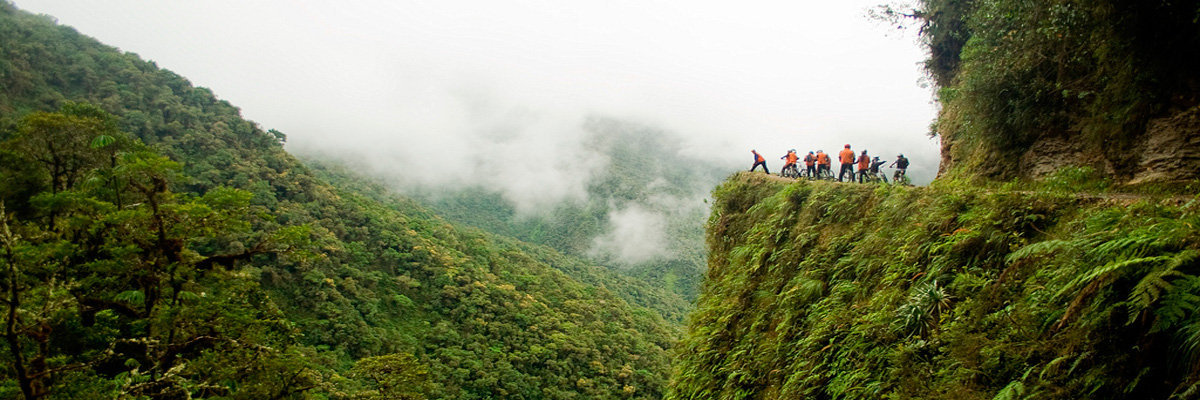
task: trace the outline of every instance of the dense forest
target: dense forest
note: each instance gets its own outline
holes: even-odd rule
[[[517,205],[498,192],[475,187],[465,189],[425,188],[416,196],[447,219],[526,241],[548,245],[565,253],[592,260],[676,294],[680,299],[659,303],[676,311],[663,314],[672,320],[681,321],[697,295],[704,268],[703,224],[708,210],[707,198],[711,189],[736,168],[690,157],[679,151],[683,141],[673,134],[641,125],[609,118],[593,117],[584,123],[589,149],[604,156],[606,162],[599,172],[578,178],[586,184],[586,198],[567,199],[541,212],[517,212]]]
[[[286,135],[242,119],[237,108],[155,64],[101,44],[45,17],[28,14],[0,2],[0,282],[4,344],[0,356],[0,397],[34,399],[141,398],[661,398],[668,381],[667,355],[677,333],[656,311],[643,307],[668,293],[550,249],[451,224],[414,203],[335,169],[309,169],[282,150]]]
[[[1045,177],[1064,165],[1086,166],[1121,181],[1143,182],[1200,178],[1200,145],[1194,132],[1200,131],[1200,32],[1200,1],[1071,0],[1037,1],[1005,0],[922,0],[916,10],[885,8],[878,14],[917,25],[930,54],[925,66],[936,84],[942,109],[933,131],[942,138],[942,173],[998,179]]]

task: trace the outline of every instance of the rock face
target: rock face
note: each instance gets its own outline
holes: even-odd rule
[[[1026,175],[1036,178],[1046,177],[1062,167],[1079,163],[1083,159],[1084,149],[1079,140],[1073,140],[1069,137],[1052,136],[1038,139],[1022,156],[1020,161]]]
[[[1138,149],[1141,159],[1130,183],[1189,180],[1200,178],[1200,107],[1195,107],[1170,117],[1151,120],[1148,124],[1144,139]]]
[[[1174,182],[1200,179],[1200,107],[1192,107],[1168,116],[1149,120],[1140,134],[1125,143],[1117,143],[1112,140],[1087,139],[1077,132],[1065,132],[1047,133],[1037,138],[1011,161],[999,155],[999,150],[983,144],[971,144],[943,136],[941,174],[959,166],[966,166],[967,170],[982,176],[1006,180],[1015,177],[1042,179],[1067,166],[1087,166],[1121,183],[1136,184],[1155,182]]]

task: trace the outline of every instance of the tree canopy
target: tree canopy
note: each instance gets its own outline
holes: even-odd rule
[[[546,248],[451,225],[411,201],[389,195],[351,176],[320,175],[283,151],[284,133],[264,130],[209,91],[132,54],[123,54],[42,16],[34,16],[0,2],[0,245],[5,345],[0,355],[0,397],[33,399],[140,398],[406,398],[660,398],[668,379],[667,353],[677,332],[658,313],[625,301],[628,293],[653,292],[643,284]]]

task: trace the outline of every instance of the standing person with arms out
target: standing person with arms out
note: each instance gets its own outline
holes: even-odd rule
[[[785,156],[781,157],[781,160],[785,160],[785,164],[780,173],[781,176],[785,175],[789,168],[794,172],[798,178],[799,172],[796,166],[798,160],[798,156],[795,151],[795,149],[790,149]]]
[[[814,166],[817,160],[817,158],[811,150],[805,157],[804,160],[806,164],[806,168],[805,173],[810,179],[816,178],[816,171]]]
[[[866,150],[862,150],[861,154],[857,160],[857,167],[858,165],[857,174],[859,183],[864,183],[868,169],[869,171],[870,158],[868,155]]]
[[[850,144],[846,144],[843,149],[839,154],[840,170],[838,178],[838,182],[843,182],[844,178],[848,173],[852,182],[854,179],[854,171],[855,155]]]
[[[894,173],[893,180],[898,183],[900,183],[902,178],[906,178],[906,170],[909,164],[909,160],[902,155],[904,154],[899,154],[896,160],[888,167],[894,167],[897,169]]]
[[[829,155],[821,150],[816,151],[817,165],[818,163],[817,174],[819,178],[823,174],[832,178],[831,167],[831,159]]]
[[[871,176],[876,176],[884,182],[888,182],[885,176],[881,173],[879,167],[887,162],[881,161],[878,156],[872,158],[870,169]]]
[[[754,163],[750,172],[756,171],[757,167],[761,165],[765,173],[769,174],[769,171],[765,163],[765,158],[755,150],[752,149],[751,151],[754,155],[755,159],[755,163]]]

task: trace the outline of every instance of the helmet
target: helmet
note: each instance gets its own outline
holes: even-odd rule
[[[794,149],[790,149],[789,152],[796,152],[796,150]]]
[[[899,154],[898,157],[904,157],[903,154]]]
[[[865,154],[863,155],[867,154],[867,150],[864,150],[860,153],[863,154]]]
[[[845,146],[845,148],[849,148],[852,146],[849,144],[845,144],[844,148]]]
[[[807,153],[812,154],[813,154],[813,151],[810,151]]]
[[[880,157],[876,156],[872,158],[875,160],[878,160],[879,158]]]

